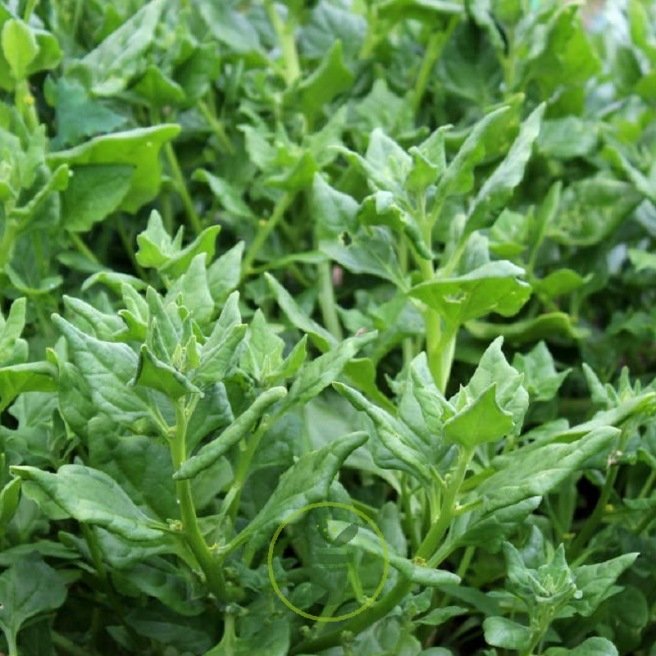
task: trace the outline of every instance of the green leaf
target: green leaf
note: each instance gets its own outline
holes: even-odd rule
[[[268,540],[273,529],[287,517],[302,507],[326,498],[331,483],[348,455],[364,443],[367,438],[366,434],[357,432],[334,440],[325,447],[302,455],[280,478],[278,484],[270,497],[255,517],[230,545],[234,547],[248,541],[249,550],[254,551],[264,542]]]
[[[522,124],[517,138],[503,161],[486,181],[478,192],[468,216],[466,227],[468,233],[485,226],[489,220],[489,216],[503,206],[510,197],[514,189],[521,181],[534,144],[540,131],[541,121],[546,106],[542,104],[536,108]]]
[[[361,348],[377,338],[376,332],[358,336],[346,339],[329,351],[303,366],[299,372],[289,391],[289,395],[285,401],[284,406],[286,408],[298,403],[303,403],[316,396],[339,376],[346,364],[350,362]]]
[[[26,298],[19,298],[12,302],[7,319],[5,319],[0,312],[0,365],[17,363],[27,359],[27,343],[20,338],[25,325],[26,309]]]
[[[29,65],[37,56],[39,49],[34,35],[28,25],[23,21],[16,19],[10,19],[4,23],[0,37],[0,42],[4,56],[10,67],[12,76],[16,81],[20,81],[26,78]]]
[[[54,379],[56,370],[47,362],[31,362],[31,363],[12,365],[0,368],[0,409],[6,408],[16,397],[25,392],[34,391],[56,391],[57,387]]]
[[[452,325],[458,325],[493,312],[505,316],[512,316],[518,312],[531,295],[531,287],[519,278],[524,274],[524,270],[508,261],[498,261],[485,264],[464,275],[448,278],[436,278],[415,286],[409,291],[410,295],[418,298],[445,317]]]
[[[278,304],[291,324],[303,332],[307,333],[317,347],[322,351],[326,351],[332,346],[336,345],[337,341],[333,335],[327,330],[302,311],[291,294],[269,273],[265,273],[264,276],[275,299]]]
[[[73,168],[84,165],[121,165],[134,167],[129,188],[119,205],[119,209],[134,213],[144,204],[153,199],[159,190],[161,178],[161,170],[158,157],[161,147],[176,136],[180,130],[179,125],[165,124],[152,127],[142,128],[95,137],[91,140],[68,150],[50,153],[47,158],[48,164],[53,168],[64,163]],[[96,190],[98,194],[103,193],[102,187]]]
[[[102,341],[84,333],[58,315],[53,315],[53,321],[64,336],[69,346],[71,358],[83,376],[94,403],[98,409],[117,421],[125,423],[134,422],[149,415],[149,407],[145,397],[129,384],[137,371],[138,356],[125,344]]]
[[[133,174],[133,167],[126,165],[84,165],[73,168],[67,189],[61,194],[63,224],[66,229],[72,232],[87,232],[96,224],[118,209],[130,188]]]
[[[83,65],[90,71],[93,82],[93,91],[95,95],[112,95],[122,91],[143,64],[143,55],[151,45],[155,37],[155,31],[165,6],[164,0],[151,0],[105,39],[81,60]]]
[[[507,455],[497,457],[491,462],[494,473],[480,483],[476,489],[475,498],[486,497],[486,509],[490,512],[498,508],[506,507],[530,497],[542,496],[555,487],[573,473],[578,471],[592,456],[605,453],[619,433],[617,429],[607,425],[591,430],[578,439],[570,443],[557,443],[547,444],[533,448],[520,448]]]
[[[355,390],[341,383],[334,383],[333,387],[342,395],[358,410],[365,412],[374,424],[377,436],[385,447],[398,459],[394,468],[402,469],[413,475],[418,477],[428,485],[431,480],[430,465],[436,452],[435,444],[425,443],[405,424],[385,410],[372,403],[364,396]]]
[[[0,624],[12,654],[17,654],[17,636],[22,626],[29,620],[41,614],[56,610],[66,601],[67,590],[62,576],[35,555],[31,555],[19,559],[0,576],[0,598],[2,602],[0,609]]]
[[[101,471],[82,465],[64,465],[55,473],[49,473],[32,466],[13,466],[11,472],[23,480],[23,488],[26,494],[40,499],[44,496],[54,503],[69,516],[80,522],[101,526],[127,539],[135,541],[145,541],[162,539],[163,533],[157,522],[151,519],[138,509],[114,479]]]
[[[444,435],[447,440],[471,448],[487,442],[495,441],[510,433],[514,429],[513,415],[499,407],[497,400],[497,394],[496,383],[493,383],[476,399],[444,424]]]
[[[151,388],[160,391],[170,398],[176,400],[185,394],[201,392],[184,374],[155,357],[148,347],[144,344],[141,348],[137,370],[134,380],[134,384]]]
[[[581,598],[570,602],[569,606],[572,611],[585,617],[590,617],[603,601],[620,591],[621,587],[614,585],[616,581],[624,571],[631,567],[639,555],[638,553],[627,553],[607,561],[577,567],[574,572],[576,584],[582,593]],[[563,616],[569,616],[566,611]]]
[[[593,637],[588,639],[573,649],[569,649],[561,647],[551,647],[544,652],[544,656],[619,656],[618,650],[608,639],[599,637]]]
[[[501,617],[489,617],[484,620],[483,625],[485,639],[488,645],[508,649],[521,650],[530,643],[531,633],[527,627],[509,619]]]
[[[215,243],[221,226],[211,226],[202,231],[190,244],[182,248],[182,234],[180,230],[173,240],[164,227],[161,215],[154,209],[149,216],[147,228],[136,237],[139,248],[135,255],[137,261],[141,266],[155,268],[163,274],[178,277],[185,273],[190,266],[193,259],[202,253],[206,254],[208,261],[212,259],[215,252]]]
[[[513,360],[513,367],[524,374],[524,385],[533,399],[537,401],[547,401],[553,399],[564,380],[570,372],[570,368],[557,374],[553,359],[545,343],[541,341],[526,355],[517,352]]]
[[[344,62],[342,45],[341,41],[336,40],[328,53],[324,56],[320,65],[306,78],[299,83],[296,92],[299,98],[298,106],[311,122],[335,97],[349,89],[354,81],[354,76]]]
[[[233,446],[239,442],[246,434],[252,431],[268,409],[287,395],[287,390],[283,387],[274,387],[264,392],[256,398],[249,408],[236,419],[216,438],[201,448],[197,454],[185,461],[174,475],[175,480],[192,478],[212,465]]]

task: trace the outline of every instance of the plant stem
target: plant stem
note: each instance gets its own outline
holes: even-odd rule
[[[202,101],[200,101],[197,106],[200,111],[207,121],[225,152],[229,154],[234,154],[235,149],[226,132],[223,124],[213,113],[206,103]]]
[[[167,141],[163,147],[164,152],[172,178],[173,183],[182,201],[188,222],[194,234],[198,235],[202,230],[202,223],[198,214],[195,209],[193,202],[187,188],[176,154],[170,141]],[[161,123],[161,117],[159,111],[155,109],[152,112],[152,123]]]
[[[190,480],[178,480],[175,485],[178,504],[180,508],[180,516],[183,528],[183,536],[195,557],[205,576],[208,587],[215,597],[220,600],[225,599],[225,584],[219,566],[204,538],[200,530],[192,496],[191,484]],[[176,422],[175,433],[170,442],[170,449],[174,470],[178,469],[187,458],[186,443],[187,425],[188,419],[184,401],[180,400],[176,404]]]
[[[432,72],[436,63],[440,57],[446,44],[457,24],[458,20],[454,15],[450,20],[445,30],[441,32],[434,33],[429,39],[419,71],[412,99],[412,107],[415,114],[420,106],[424,95]]]
[[[99,260],[95,255],[86,245],[77,233],[73,232],[70,232],[69,235],[70,240],[80,253],[88,259],[95,264],[100,264]]]
[[[253,272],[252,266],[266,240],[280,221],[291,204],[294,199],[294,193],[287,192],[278,199],[268,220],[261,220],[258,224],[258,228],[254,238],[245,253],[242,266],[243,276],[246,276]]]
[[[613,466],[613,469],[607,475],[599,497],[591,515],[587,519],[584,525],[571,544],[570,557],[575,559],[581,550],[588,542],[599,526],[606,511],[606,507],[613,491],[619,468],[618,466]]]
[[[265,0],[265,7],[267,14],[276,34],[281,47],[284,65],[284,76],[287,86],[291,86],[300,75],[300,65],[294,37],[294,25],[293,21],[283,22],[275,7],[274,3],[270,0]]]
[[[440,512],[438,520],[432,526],[419,549],[417,553],[417,557],[425,559],[429,559],[436,550],[440,541],[449,527],[456,508],[455,500],[463,482],[470,462],[474,452],[473,448],[465,448],[463,447],[459,453],[456,469],[446,487],[443,498]]]
[[[59,650],[72,656],[90,656],[90,652],[80,647],[64,636],[52,630],[51,634],[53,643]]]
[[[171,172],[176,189],[181,198],[186,213],[187,219],[192,230],[197,236],[202,230],[202,224],[199,216],[196,211],[189,193],[174,150],[170,142],[164,143],[164,150]]]
[[[19,112],[24,119],[29,131],[34,132],[39,125],[39,121],[35,106],[35,100],[30,90],[28,80],[21,80],[16,84],[15,95],[15,100],[16,106]]]
[[[330,262],[322,262],[318,265],[319,283],[319,291],[318,300],[325,326],[337,340],[341,341],[343,338],[343,334],[336,308],[336,304],[332,279]]]

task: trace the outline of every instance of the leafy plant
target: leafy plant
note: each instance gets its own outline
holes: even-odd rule
[[[431,0],[211,2],[204,0],[94,2],[10,0],[0,7],[0,624],[8,656],[121,654],[234,656],[242,654],[536,655],[653,654],[656,455],[654,317],[656,5],[650,0],[608,0],[602,10],[555,1]]]

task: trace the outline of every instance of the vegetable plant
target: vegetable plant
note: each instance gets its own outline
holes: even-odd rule
[[[243,654],[581,656],[654,655],[656,519],[656,354],[654,350],[656,6],[652,0],[608,0],[602,8],[547,0],[320,0],[316,2],[173,0],[72,1],[7,0],[0,7],[0,649],[13,656],[126,654],[232,656]]]

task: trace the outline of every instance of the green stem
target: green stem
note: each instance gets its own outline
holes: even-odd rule
[[[13,253],[13,246],[19,231],[19,223],[13,219],[9,218],[4,222],[4,231],[0,243],[0,270],[2,270],[9,262]]]
[[[265,7],[267,14],[276,34],[281,47],[284,65],[284,76],[287,86],[291,86],[300,75],[300,67],[294,34],[294,25],[293,21],[283,22],[275,7],[274,3],[270,0],[265,0]]]
[[[179,506],[184,538],[195,557],[205,576],[208,587],[215,597],[220,600],[225,599],[225,584],[220,570],[219,565],[206,542],[200,530],[192,496],[191,482],[187,480],[177,480],[175,484],[177,501]],[[170,441],[170,449],[174,470],[178,470],[187,457],[186,439],[188,419],[184,401],[177,401],[176,406],[176,422],[175,433]]]
[[[186,184],[173,147],[170,142],[164,143],[164,151],[172,176],[176,190],[180,196],[185,210],[187,219],[192,230],[197,236],[202,230],[202,224],[199,216],[195,209],[190,195],[187,189]]]
[[[202,101],[200,101],[197,106],[200,111],[207,121],[225,152],[229,154],[234,154],[235,149],[226,132],[223,124],[213,113],[206,103]]]
[[[16,106],[24,120],[30,132],[34,132],[39,125],[39,121],[35,105],[35,100],[29,88],[29,84],[27,80],[22,80],[16,83],[15,96],[15,100]]]
[[[72,656],[90,656],[90,652],[80,647],[64,636],[56,632],[51,632],[53,644],[57,647],[59,651],[63,652]]]
[[[424,95],[426,91],[430,77],[436,63],[440,57],[446,44],[457,24],[458,20],[456,16],[450,19],[445,31],[434,33],[429,39],[419,71],[412,99],[412,107],[415,114],[420,106]]]
[[[583,527],[579,532],[571,544],[570,557],[575,558],[590,539],[597,529],[602,520],[618,474],[619,467],[615,466],[607,475],[599,497],[593,511],[586,521]]]
[[[27,23],[30,19],[33,12],[35,8],[38,3],[38,0],[27,0],[24,11],[23,16],[23,20]]]
[[[331,273],[331,267],[330,262],[322,262],[318,265],[319,283],[319,291],[318,300],[325,326],[337,340],[341,341],[343,338],[343,334],[336,307],[336,303]]]
[[[242,266],[243,276],[250,275],[253,271],[252,266],[262,247],[276,226],[282,218],[294,199],[294,193],[287,192],[279,198],[274,207],[271,215],[267,221],[261,220],[258,224],[258,228],[254,238],[245,253]]]
[[[466,474],[470,462],[474,452],[474,448],[467,448],[463,447],[459,453],[458,459],[455,471],[453,472],[444,492],[439,518],[432,526],[419,549],[417,553],[417,557],[428,560],[434,553],[437,549],[439,543],[448,529],[453,518],[456,507],[455,501]]]
[[[76,232],[70,232],[69,237],[74,246],[76,247],[79,252],[92,262],[99,265],[100,263],[98,259],[95,255],[86,245]]]
[[[164,152],[175,188],[182,201],[188,222],[194,234],[198,235],[202,230],[202,223],[198,214],[195,209],[193,202],[187,188],[178,160],[171,142],[167,141],[163,147]],[[161,123],[162,119],[158,110],[152,109],[152,123]]]

